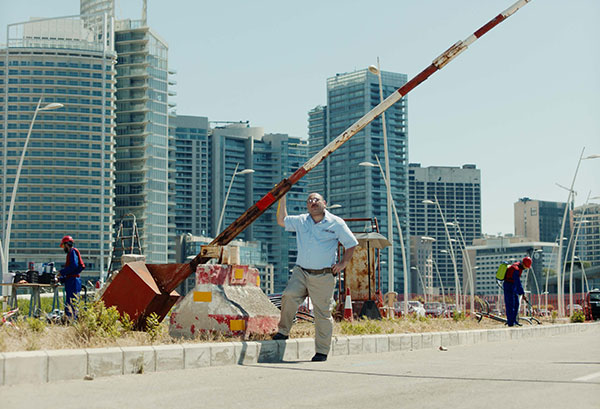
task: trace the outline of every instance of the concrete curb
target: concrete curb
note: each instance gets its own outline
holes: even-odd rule
[[[285,341],[230,342],[218,343],[182,344],[130,347],[117,347],[74,350],[49,350],[0,353],[0,385],[35,384],[76,379],[91,379],[105,376],[217,366],[303,360],[309,360],[315,353],[313,339],[290,339]],[[498,342],[528,338],[541,337],[600,330],[600,322],[588,323],[549,325],[479,330],[401,334],[351,336],[337,336],[332,339],[331,356],[367,354],[437,348],[444,346],[471,345],[488,342]]]

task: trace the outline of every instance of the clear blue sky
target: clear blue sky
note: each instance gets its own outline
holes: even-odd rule
[[[587,155],[600,153],[600,0],[534,0],[471,46],[468,50],[409,94],[409,160],[427,166],[458,166],[473,162],[482,172],[482,208],[484,233],[513,233],[513,203],[524,195],[538,200],[566,201],[568,193],[554,184],[570,185],[583,146]],[[346,0],[287,2],[279,0],[166,1],[148,0],[148,23],[170,45],[170,67],[177,69],[178,114],[208,116],[210,120],[250,120],[252,125],[264,127],[267,132],[279,132],[302,137],[307,136],[307,111],[326,102],[326,77],[367,67],[380,57],[382,70],[406,73],[411,79],[451,45],[463,39],[512,4],[515,0],[384,0],[377,2]],[[6,42],[6,24],[27,21],[31,16],[48,17],[79,14],[79,0],[24,0],[0,2],[0,42]],[[582,204],[589,191],[600,197],[600,159],[583,161],[576,181],[577,205]],[[140,18],[142,0],[117,0],[116,18]]]

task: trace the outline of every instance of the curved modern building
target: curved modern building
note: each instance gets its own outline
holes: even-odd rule
[[[116,68],[116,56],[112,39],[112,19],[102,12],[100,29],[89,28],[79,16],[39,20],[9,25],[7,29],[7,45],[0,50],[0,122],[2,161],[1,199],[2,203],[2,245],[9,244],[8,265],[3,265],[3,272],[26,269],[29,262],[45,263],[54,261],[59,269],[64,264],[65,256],[59,246],[61,238],[67,234],[73,236],[86,264],[85,276],[99,277],[110,255],[114,204],[114,175]],[[25,145],[35,109],[40,99],[42,107],[50,103],[61,103],[63,107],[56,110],[39,112],[32,127],[20,178],[16,178],[20,159]],[[13,218],[9,220],[11,195],[17,189]],[[9,223],[12,227],[10,237],[6,237]]]

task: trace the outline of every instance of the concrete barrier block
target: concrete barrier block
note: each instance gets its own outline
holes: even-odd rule
[[[184,368],[184,347],[180,344],[174,344],[172,345],[160,345],[154,346],[156,361],[156,372],[172,370],[179,370]]]
[[[349,336],[348,339],[348,347],[349,355],[355,355],[360,354],[362,353],[363,345],[363,341],[361,336]]]
[[[289,339],[279,344],[281,360],[286,361],[298,361],[298,344],[297,339]]]
[[[376,353],[377,349],[376,339],[374,335],[367,335],[363,336],[363,348],[362,353],[370,354],[372,353]]]
[[[106,348],[95,348],[85,349],[88,361],[88,374],[93,375],[97,377],[118,375],[123,374],[123,352],[121,348],[113,347]]]
[[[332,347],[331,354],[335,356],[342,355],[349,355],[349,344],[348,337],[340,337],[334,336],[332,339]]]
[[[184,360],[183,364],[185,369],[207,367],[211,365],[211,344],[205,343],[198,343],[194,344],[182,344],[184,352]]]
[[[2,353],[0,353],[0,386],[3,386],[4,384],[4,354]]]
[[[377,353],[388,352],[390,351],[389,339],[389,335],[385,335],[381,334],[383,335],[375,335],[376,345],[376,351]]]
[[[474,331],[473,332],[473,339],[474,343],[485,343],[487,342],[487,338],[488,332],[485,330],[476,330]]]
[[[431,338],[431,347],[433,348],[437,348],[442,345],[442,334],[439,332],[432,332],[431,334],[430,332]]]
[[[241,342],[233,342],[234,346],[235,359],[238,365],[250,364],[254,364],[258,363],[259,351],[259,346],[258,342],[250,341],[245,341]],[[190,361],[190,365],[196,365],[192,367],[210,366],[210,345],[207,344],[207,352],[199,350],[192,353],[192,356],[196,356],[195,360]],[[205,355],[209,358],[207,364],[205,361]],[[187,353],[187,348],[186,351],[186,364],[188,360]]]
[[[449,346],[454,346],[459,345],[459,341],[458,332],[454,331],[448,333],[449,337]]]
[[[210,361],[212,366],[217,366],[232,365],[236,363],[235,358],[235,347],[233,343],[229,342],[222,343],[216,343],[210,344],[210,351],[211,357]],[[264,341],[265,343],[269,343],[274,344],[276,341]],[[275,347],[276,350],[276,344]]]
[[[500,334],[505,331],[504,330],[496,329],[490,329],[492,330],[487,330],[487,336],[488,342],[499,342],[500,340]]]
[[[509,339],[513,339],[515,340],[520,339],[523,337],[522,334],[522,330],[519,328],[510,328],[508,329]]]
[[[450,342],[450,336],[448,332],[445,332],[441,333],[441,342],[440,346],[445,346],[445,347],[449,346]]]
[[[305,338],[301,339],[297,339],[298,353],[298,360],[308,360],[312,358],[315,354],[315,345],[313,339],[308,339]]]
[[[64,380],[83,379],[87,373],[87,365],[88,363],[86,351],[78,349],[67,349],[65,350],[50,350],[46,351],[48,356],[48,382],[52,382],[60,380]]]
[[[401,351],[401,334],[390,334],[389,337],[389,350],[392,351]]]
[[[417,350],[422,349],[422,334],[418,333],[414,333],[416,334],[411,334],[411,350]]]
[[[432,342],[433,338],[431,333],[423,333],[422,336],[422,348],[425,349],[431,349],[432,347]]]
[[[458,345],[467,345],[467,332],[469,331],[457,331],[458,339]]]
[[[123,374],[139,374],[151,372],[156,372],[156,362],[155,351],[152,346],[134,346],[130,347],[122,347],[123,355]]]
[[[47,383],[48,379],[48,357],[46,351],[24,351],[20,352],[8,352],[4,353],[4,385],[31,384]]]

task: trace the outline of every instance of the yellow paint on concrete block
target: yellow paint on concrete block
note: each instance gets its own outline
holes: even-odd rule
[[[193,301],[196,302],[211,302],[212,300],[212,292],[208,292],[194,291],[193,296]]]
[[[257,276],[256,284],[258,288],[259,286],[260,288],[260,276]]]
[[[244,275],[244,269],[236,268],[234,271],[234,277],[236,280],[240,280],[243,279]]]
[[[243,320],[230,320],[230,330],[233,331],[241,331],[245,330],[245,321]]]

